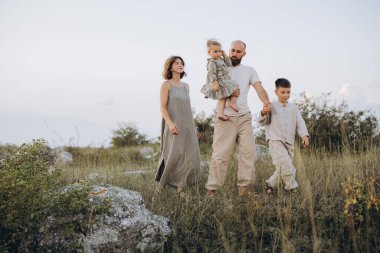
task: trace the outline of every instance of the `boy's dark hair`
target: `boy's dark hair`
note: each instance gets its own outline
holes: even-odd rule
[[[291,84],[287,79],[283,78],[280,78],[276,80],[275,83],[276,88],[282,87],[283,88],[291,88]]]

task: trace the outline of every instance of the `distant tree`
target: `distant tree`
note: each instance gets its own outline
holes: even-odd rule
[[[313,148],[324,149],[330,151],[341,151],[345,149],[352,151],[359,151],[364,150],[370,147],[374,144],[375,138],[378,133],[378,120],[370,110],[364,110],[354,111],[349,109],[347,103],[344,101],[337,105],[332,105],[331,100],[330,93],[324,94],[316,98],[308,98],[305,93],[301,93],[298,99],[294,102],[298,107],[306,122],[311,139],[311,144]]]
[[[113,135],[111,143],[113,147],[120,147],[133,146],[148,143],[147,136],[144,134],[139,133],[139,132],[135,123],[131,123],[131,122],[127,123],[123,122],[118,124],[119,128],[117,130],[113,130]]]

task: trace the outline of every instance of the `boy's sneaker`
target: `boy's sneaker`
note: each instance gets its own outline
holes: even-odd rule
[[[269,195],[273,194],[274,190],[273,186],[272,188],[268,183],[266,186],[266,191],[267,195]]]
[[[248,186],[241,186],[243,187],[238,187],[238,196],[239,198],[246,197],[248,196],[249,192]]]
[[[298,188],[293,188],[295,189],[285,190],[285,191],[290,194],[292,195],[297,193],[298,192]]]

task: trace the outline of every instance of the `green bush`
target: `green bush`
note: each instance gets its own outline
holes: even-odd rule
[[[113,131],[113,135],[112,140],[111,142],[113,147],[123,147],[139,145],[148,143],[148,141],[146,135],[139,133],[137,126],[133,123],[124,123],[124,122],[119,124],[119,128],[118,129]]]
[[[310,145],[312,149],[341,152],[348,149],[350,152],[367,150],[372,147],[379,145],[380,136],[379,138],[378,120],[370,110],[357,110],[359,111],[350,110],[344,101],[337,105],[333,104],[330,97],[330,93],[321,95],[320,97],[312,98],[308,98],[305,93],[301,93],[294,103],[299,109],[305,121],[311,138]],[[256,130],[258,133],[256,140],[257,143],[265,143],[265,132],[262,126],[258,126]]]
[[[23,145],[19,148],[14,148],[8,153],[2,155],[0,166],[0,243],[4,249],[14,249],[25,248],[34,241],[33,236],[37,233],[42,220],[46,217],[44,205],[47,201],[46,197],[49,192],[56,190],[59,173],[58,170],[50,173],[48,168],[52,165],[44,155],[46,148],[44,141],[35,141],[30,145]]]
[[[89,216],[94,214],[94,212],[104,212],[108,208],[107,204],[102,210],[103,203],[99,204],[90,202],[88,198],[91,187],[83,187],[77,190],[69,192],[59,192],[60,185],[60,170],[52,168],[54,161],[54,153],[46,144],[44,140],[36,140],[31,144],[25,144],[20,147],[14,147],[0,157],[0,252],[37,251],[41,248],[39,243],[49,231],[54,231],[54,226],[46,227],[48,221],[52,224],[57,224],[65,229],[68,236],[72,236],[76,232],[85,233],[88,228],[85,224],[89,224]]]
[[[345,102],[335,105],[331,103],[330,93],[321,95],[320,97],[314,98],[308,98],[305,93],[301,93],[299,99],[295,102],[305,120],[310,134],[312,147],[329,151],[343,151],[343,149],[354,151],[360,151],[372,147],[376,134],[378,134],[378,120],[370,110],[357,110],[359,111],[350,110]]]

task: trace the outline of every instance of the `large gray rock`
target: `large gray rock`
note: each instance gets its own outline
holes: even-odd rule
[[[170,233],[170,229],[168,225],[169,219],[152,213],[145,207],[144,202],[140,193],[125,189],[108,185],[102,186],[95,186],[90,197],[94,201],[98,201],[102,198],[110,198],[112,201],[112,209],[110,214],[101,218],[101,222],[92,226],[91,233],[86,235],[80,234],[77,235],[78,240],[82,245],[86,253],[98,252],[103,252],[112,245],[113,252],[154,252],[159,250]],[[48,245],[49,243],[48,236],[41,244]],[[54,234],[55,240],[60,239]]]
[[[153,214],[145,208],[144,202],[140,193],[117,187],[109,186],[104,187],[99,186],[93,190],[102,194],[97,194],[93,198],[112,198],[112,210],[110,215],[104,218],[104,223],[94,229],[92,234],[87,236],[83,236],[83,244],[86,252],[93,252],[110,242],[119,245],[125,245],[131,250],[137,249],[142,252],[147,251],[156,251],[162,244],[165,240],[165,237],[170,234],[170,229],[168,225],[169,219]]]

